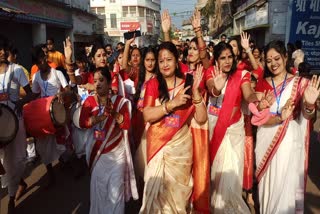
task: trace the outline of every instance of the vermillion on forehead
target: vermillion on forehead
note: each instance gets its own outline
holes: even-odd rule
[[[169,51],[170,50],[163,49],[159,51],[158,61],[159,60],[164,60],[170,58],[176,59],[175,58],[174,54]]]

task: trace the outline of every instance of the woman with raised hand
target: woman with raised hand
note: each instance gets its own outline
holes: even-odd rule
[[[315,103],[320,93],[319,87],[320,83],[320,78],[314,75],[310,81],[301,77],[294,76],[287,67],[287,61],[288,59],[285,44],[281,41],[272,41],[266,46],[265,53],[266,59],[265,78],[257,84],[256,90],[265,93],[269,92],[273,98],[270,104],[269,113],[264,121],[256,124],[259,125],[257,133],[257,141],[255,150],[257,167],[256,176],[259,183],[259,191],[260,211],[262,214],[267,213],[303,213],[304,196],[307,173],[310,126],[310,119],[315,118]],[[259,115],[256,112],[253,119]]]
[[[194,81],[193,85],[184,87],[185,83],[185,77],[180,70],[178,62],[178,52],[174,44],[170,42],[164,42],[159,46],[158,55],[158,68],[156,74],[156,78],[151,79],[147,84],[144,101],[144,109],[143,113],[145,121],[151,124],[147,132],[147,165],[145,173],[145,185],[143,199],[143,204],[139,213],[186,213],[190,209],[191,197],[193,192],[193,201],[195,209],[203,211],[208,211],[209,204],[208,183],[203,181],[208,181],[209,175],[208,169],[203,175],[199,176],[199,164],[204,168],[206,168],[208,161],[207,131],[206,127],[207,117],[206,108],[199,87],[203,75],[202,70],[202,66],[199,66],[194,74]],[[195,161],[193,160],[195,151],[201,153],[201,159]],[[192,96],[185,92],[192,86]],[[194,181],[193,177],[197,179],[202,177],[201,184],[198,179]]]
[[[241,70],[237,69],[237,63],[231,45],[227,43],[221,42],[215,46],[214,58],[216,62],[215,70],[206,74],[206,85],[210,94],[208,107],[210,152],[211,166],[211,213],[218,213],[228,211],[231,213],[250,213],[249,209],[242,198],[242,183],[244,163],[244,153],[245,133],[243,115],[241,111],[241,104],[242,100],[249,102],[254,102],[258,100],[251,87],[250,82],[250,73],[245,70]]]
[[[82,108],[80,118],[80,127],[90,129],[87,141],[86,153],[87,161],[91,171],[90,192],[90,213],[98,214],[99,213],[124,213],[125,201],[127,201],[132,197],[138,200],[138,196],[132,162],[127,130],[129,129],[130,125],[131,106],[130,101],[119,95],[113,95],[110,93],[111,89],[111,76],[107,68],[97,68],[94,74],[94,85],[96,94],[89,96],[85,101]]]

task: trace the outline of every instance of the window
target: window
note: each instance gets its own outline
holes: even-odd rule
[[[132,16],[136,16],[136,7],[134,6],[130,6],[129,9],[130,11],[129,12]]]
[[[122,13],[123,17],[126,17],[128,13],[129,8],[127,7],[129,6],[123,6],[122,9],[123,13],[122,11],[123,15]]]
[[[138,7],[139,17],[144,17],[145,16],[144,13],[144,7]]]
[[[110,3],[116,3],[116,0],[110,0]]]
[[[97,7],[97,12],[95,13],[102,15],[106,14],[105,13],[105,8],[103,7]]]
[[[116,14],[110,14],[111,28],[117,28],[117,21]]]

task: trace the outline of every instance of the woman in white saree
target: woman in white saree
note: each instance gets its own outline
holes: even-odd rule
[[[242,187],[244,163],[244,155],[245,133],[243,116],[241,112],[241,103],[242,99],[248,102],[258,101],[258,99],[252,90],[250,83],[250,73],[245,70],[237,69],[235,58],[231,45],[222,42],[215,46],[214,57],[216,61],[216,65],[213,71],[207,72],[206,77],[206,84],[211,96],[209,98],[208,110],[210,149],[211,169],[211,206],[210,208],[212,213],[250,213],[249,209],[242,198]]]
[[[107,68],[98,68],[94,75],[94,83],[96,94],[88,97],[85,101],[82,108],[80,118],[80,125],[84,128],[90,128],[87,141],[86,150],[87,161],[91,171],[90,192],[90,213],[95,214],[114,213],[119,214],[124,213],[125,200],[127,201],[132,197],[137,200],[138,196],[132,162],[127,130],[130,128],[130,115],[131,109],[129,100],[126,99],[119,95],[114,95],[110,98],[110,92],[111,76]]]
[[[255,152],[257,169],[256,176],[259,183],[259,191],[260,211],[262,214],[273,213],[292,213],[303,212],[304,195],[307,172],[309,135],[310,131],[310,120],[315,114],[315,104],[316,100],[319,95],[319,86],[320,78],[313,76],[310,81],[303,78],[294,76],[286,70],[287,55],[284,43],[280,41],[273,41],[268,44],[265,50],[266,60],[266,78],[257,84],[256,91],[267,93],[271,98],[268,120],[262,123],[257,123],[254,125],[259,125]],[[254,119],[258,115],[254,115]]]

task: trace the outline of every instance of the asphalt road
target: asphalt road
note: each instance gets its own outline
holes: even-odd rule
[[[26,179],[28,185],[27,192],[21,199],[16,202],[16,214],[68,214],[72,213],[81,214],[85,214],[89,213],[89,186],[90,180],[89,173],[79,179],[74,178],[75,171],[74,164],[67,165],[63,165],[57,162],[55,163],[54,168],[57,178],[57,182],[54,188],[46,189],[45,187],[47,180],[45,166],[37,162],[35,165],[31,166],[32,172]],[[311,137],[309,159],[309,173],[307,183],[307,189],[305,197],[305,213],[320,213],[320,143],[317,139],[317,132],[312,132]],[[0,189],[0,198],[1,202],[0,211],[1,214],[7,214],[7,209],[8,197],[6,189]],[[126,207],[126,213],[137,213],[137,205],[133,203],[129,203]],[[320,120],[315,123],[314,130],[320,130]]]

